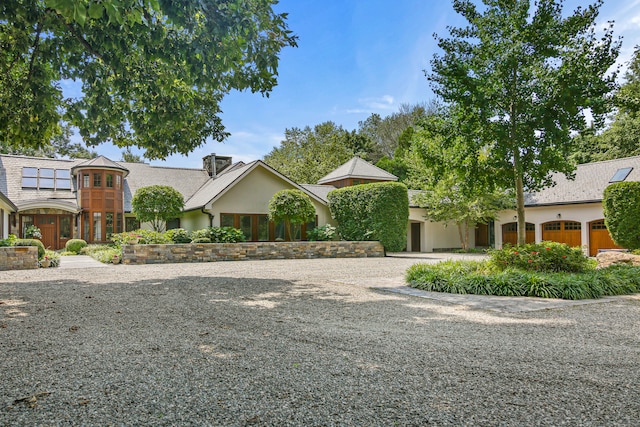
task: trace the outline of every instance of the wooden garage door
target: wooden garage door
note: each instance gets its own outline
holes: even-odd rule
[[[572,221],[554,221],[542,225],[542,239],[546,241],[552,241],[566,244],[573,247],[577,246],[581,246],[581,223]]]
[[[589,234],[590,256],[596,256],[600,249],[620,249],[620,246],[615,244],[608,231],[603,219],[601,220],[594,221],[589,224]]]
[[[503,244],[508,244],[517,245],[517,222],[513,222],[504,224],[503,223],[502,230],[502,238]],[[526,243],[531,243],[535,242],[535,225],[532,223],[526,223]]]

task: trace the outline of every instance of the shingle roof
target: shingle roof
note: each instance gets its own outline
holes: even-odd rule
[[[322,200],[324,203],[328,203],[328,193],[331,191],[336,189],[336,187],[329,185],[305,184],[299,185],[309,192],[312,193]]]
[[[16,205],[19,209],[26,204],[30,204],[34,201],[38,200],[45,204],[49,204],[58,203],[68,207],[73,210],[80,209],[76,199],[76,190],[72,180],[71,189],[65,190],[41,190],[33,188],[22,188],[22,171],[23,167],[45,168],[69,170],[74,166],[83,161],[85,159],[75,160],[55,159],[34,157],[15,155],[0,155],[0,191],[12,202]]]
[[[126,212],[131,212],[131,200],[136,191],[140,188],[152,185],[166,185],[174,188],[183,195],[185,202],[191,198],[204,185],[210,180],[208,173],[202,169],[179,168],[169,167],[154,166],[144,163],[133,163],[119,162],[118,164],[130,171],[124,182],[124,194],[125,204],[124,208]]]
[[[394,175],[369,163],[362,159],[356,156],[319,180],[318,184],[328,183],[348,178],[381,180],[386,181],[397,181],[398,178]]]
[[[575,180],[569,180],[561,173],[554,174],[553,179],[557,184],[537,192],[525,195],[525,206],[533,206],[598,202],[602,200],[605,188],[610,184],[610,180],[619,169],[629,167],[633,168],[625,180],[627,182],[640,181],[640,156],[605,161],[578,165],[575,175]]]
[[[106,168],[110,169],[114,169],[124,171],[124,176],[127,176],[128,170],[120,164],[113,161],[101,155],[94,158],[82,161],[73,167],[74,170],[81,168],[92,168],[92,167],[104,169]]]

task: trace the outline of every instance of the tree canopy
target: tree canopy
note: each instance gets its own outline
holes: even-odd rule
[[[620,42],[614,39],[611,25],[599,39],[595,29],[595,19],[602,1],[586,7],[576,9],[573,14],[563,18],[562,1],[540,0],[533,4],[528,0],[501,1],[484,0],[481,9],[469,0],[453,0],[454,9],[469,22],[464,28],[449,27],[450,38],[441,37],[436,40],[443,53],[435,55],[431,62],[432,71],[428,76],[434,90],[446,103],[456,105],[457,128],[464,137],[470,158],[484,149],[496,183],[514,189],[517,203],[518,225],[518,243],[525,244],[524,190],[533,191],[552,184],[551,174],[557,171],[571,176],[575,166],[568,158],[572,151],[572,133],[587,128],[586,113],[590,113],[599,125],[610,108],[608,97],[615,87],[615,73],[606,74],[617,58]]]
[[[280,190],[272,197],[269,203],[269,219],[275,222],[283,221],[285,225],[285,236],[287,240],[291,240],[293,235],[291,228],[291,224],[303,224],[314,220],[316,213],[315,208],[308,195],[300,190],[294,189]]]
[[[120,147],[137,146],[146,150],[145,155],[148,159],[163,158],[174,153],[187,154],[210,138],[220,141],[227,136],[220,117],[220,101],[230,91],[247,89],[267,95],[276,84],[278,57],[282,48],[296,45],[296,39],[286,24],[287,15],[274,13],[275,0],[16,0],[0,2],[0,142],[14,146],[41,147],[60,131],[59,124],[62,119],[77,127],[84,141],[91,146],[110,141]],[[63,93],[63,86],[73,82],[82,86],[82,96],[71,97]]]
[[[151,186],[139,188],[135,193],[132,199],[132,210],[138,220],[142,222],[150,222],[155,231],[165,231],[166,222],[181,215],[184,204],[184,200],[182,194],[172,187],[159,185]]]

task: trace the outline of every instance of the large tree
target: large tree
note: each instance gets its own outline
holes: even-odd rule
[[[165,230],[166,226],[166,222],[181,215],[184,204],[184,199],[181,193],[170,186],[155,185],[139,188],[135,193],[131,201],[132,207],[132,211],[140,222],[149,222],[154,230],[160,232]]]
[[[620,43],[614,40],[611,25],[599,39],[595,30],[595,20],[602,2],[575,10],[573,14],[563,18],[562,1],[538,0],[532,5],[529,0],[484,0],[481,9],[468,0],[453,0],[454,9],[469,22],[465,27],[449,27],[450,38],[438,38],[438,44],[444,53],[435,55],[431,63],[432,71],[428,76],[436,93],[447,103],[455,104],[461,131],[471,151],[485,150],[496,180],[514,189],[516,195],[518,222],[518,243],[525,244],[524,191],[533,191],[552,184],[551,174],[556,171],[571,175],[575,167],[568,159],[571,152],[571,133],[586,128],[587,111],[599,124],[608,110],[607,97],[615,87],[615,73],[606,74],[617,58]]]
[[[273,12],[273,0],[13,0],[0,2],[0,142],[16,146],[41,147],[59,131],[59,123],[62,118],[77,127],[86,144],[94,145],[110,141],[121,147],[136,146],[146,149],[146,158],[163,158],[174,153],[187,154],[210,138],[221,141],[227,136],[221,121],[219,105],[223,96],[233,89],[247,89],[267,95],[276,84],[278,56],[282,48],[296,45],[296,40],[287,27],[285,15]],[[81,86],[82,96],[65,98],[62,87],[74,81]]]
[[[361,156],[367,152],[367,141],[354,132],[350,132],[330,121],[317,125],[312,128],[308,126],[303,129],[293,128],[285,130],[285,139],[281,142],[280,146],[275,148],[263,158],[266,163],[296,182],[312,184],[354,156],[360,154]]]

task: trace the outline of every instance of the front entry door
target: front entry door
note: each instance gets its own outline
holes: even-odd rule
[[[40,229],[42,236],[41,240],[45,247],[46,248],[57,249],[57,237],[56,216],[50,215],[37,215],[36,218],[36,226]]]

